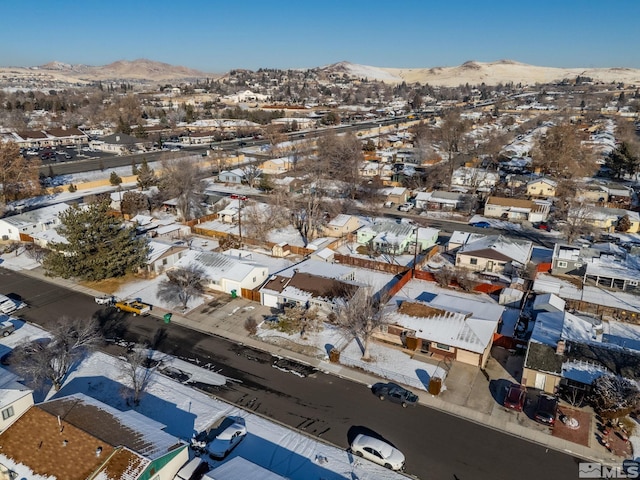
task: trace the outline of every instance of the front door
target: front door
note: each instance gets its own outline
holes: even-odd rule
[[[535,386],[536,389],[543,390],[544,392],[545,383],[546,379],[546,375],[540,373],[536,373]]]
[[[487,261],[486,268],[487,271],[492,272],[493,270],[493,261]]]

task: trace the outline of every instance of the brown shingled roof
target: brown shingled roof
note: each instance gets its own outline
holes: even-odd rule
[[[26,412],[9,428],[0,435],[1,453],[11,459],[30,468],[34,473],[44,476],[52,476],[58,479],[71,480],[86,480],[114,451],[113,447],[63,420],[59,424],[57,416],[45,411],[37,406],[33,406]],[[96,451],[98,447],[102,448],[101,454],[96,456]]]
[[[519,208],[533,208],[537,205],[530,200],[523,199],[509,198],[491,196],[487,199],[486,204],[495,205],[516,207]]]

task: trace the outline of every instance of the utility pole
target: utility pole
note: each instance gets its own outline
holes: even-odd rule
[[[231,199],[238,200],[239,207],[238,212],[239,235],[239,238],[240,248],[242,248],[242,224],[241,226],[242,210],[243,202],[247,200],[247,197],[243,195],[232,194],[230,197]]]

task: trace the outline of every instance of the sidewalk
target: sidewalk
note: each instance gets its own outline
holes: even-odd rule
[[[518,422],[520,416],[514,412],[506,412],[492,397],[487,384],[489,380],[476,368],[454,363],[445,382],[448,388],[437,397],[423,391],[419,396],[421,404],[516,437],[525,439],[551,449],[572,455],[588,461],[597,462],[607,465],[621,465],[622,459],[611,454],[596,441],[593,426],[589,431],[590,447],[567,441],[552,435],[547,427],[543,429],[536,425],[523,425]],[[213,308],[204,304],[185,315],[178,314],[154,305],[151,315],[161,319],[167,313],[171,313],[171,322],[200,332],[221,336],[238,344],[242,344],[305,364],[327,373],[366,385],[371,385],[382,380],[369,373],[325,360],[316,356],[305,355],[290,349],[268,343],[248,334],[244,327],[243,317],[254,316],[258,319],[270,314],[270,308],[240,298]],[[104,294],[70,280],[46,277],[41,269],[20,271],[26,275],[63,286],[93,296]],[[464,386],[457,389],[456,385]]]

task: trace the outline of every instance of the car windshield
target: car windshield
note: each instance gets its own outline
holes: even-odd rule
[[[521,389],[517,387],[511,387],[509,390],[508,395],[507,397],[508,401],[515,402],[519,400],[521,393]]]

